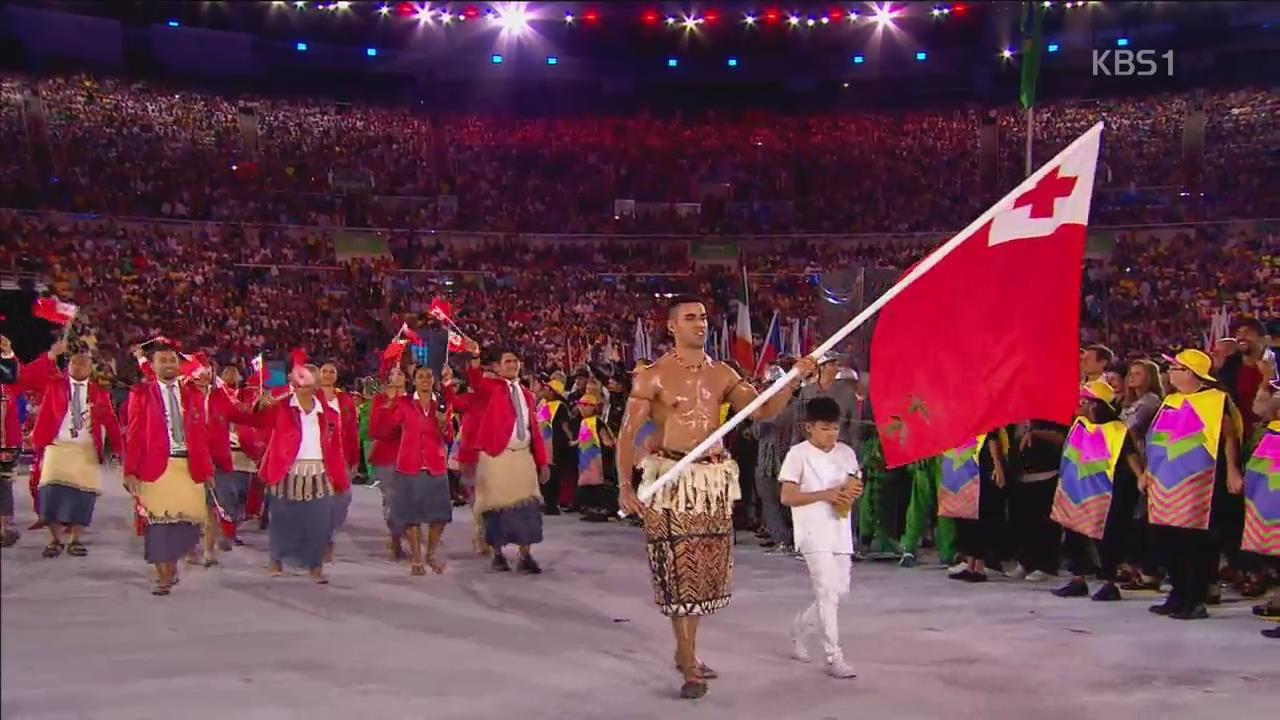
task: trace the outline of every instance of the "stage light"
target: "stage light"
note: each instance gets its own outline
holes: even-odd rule
[[[794,14],[788,16],[787,21],[791,26],[797,26],[800,22],[800,18]]]
[[[642,17],[642,21],[646,24],[655,24],[658,19],[658,14],[653,11],[646,11]]]
[[[1059,51],[1060,45],[1056,43],[1049,43],[1046,50],[1050,53],[1055,53]]]
[[[832,20],[840,20],[843,16],[843,12],[839,10],[832,10],[826,15]]]
[[[1052,2],[1048,0],[1047,0],[1041,4],[1046,8],[1051,8],[1052,6]]]
[[[921,62],[925,61],[927,58],[927,53],[923,51],[917,51],[915,54],[916,61]]]
[[[299,0],[293,4],[295,8],[301,10],[305,10],[306,2]]]
[[[897,13],[892,8],[887,2],[884,6],[875,6],[874,10],[875,22],[882,26],[889,24]]]
[[[378,54],[378,49],[371,47],[366,48],[366,55],[369,57],[376,57]]]
[[[820,23],[825,25],[830,23],[830,18],[824,16],[820,18]]]
[[[169,27],[174,28],[180,27],[180,23],[178,21],[174,20],[169,20],[167,24]]]
[[[1004,48],[1000,54],[1001,58],[1008,60],[1012,57],[1013,53],[1012,49],[1008,48]]]
[[[851,10],[847,16],[847,18],[851,23],[855,22],[859,19],[860,15],[857,10]]]
[[[815,18],[809,16],[806,20],[806,26],[813,27],[816,23]]]
[[[383,16],[387,15],[390,11],[389,6],[385,4],[380,5],[377,11],[379,15],[383,15]]]
[[[564,15],[564,22],[567,24],[572,24],[575,18],[572,12],[568,12],[566,11]]]
[[[297,42],[295,46],[296,51],[301,52],[305,52],[309,49],[307,43],[303,42]]]
[[[719,15],[717,11],[713,10],[710,10],[703,14],[703,19],[708,23],[714,23],[719,19]]]
[[[596,23],[599,19],[599,15],[596,11],[592,10],[587,10],[583,15],[583,21],[590,23]]]
[[[1116,47],[1127,47],[1129,44],[1129,39],[1125,37],[1120,37],[1116,39]]]
[[[858,54],[853,56],[852,60],[853,64],[865,64],[865,58],[862,54]]]
[[[773,23],[778,21],[780,17],[780,13],[775,10],[767,10],[764,14],[764,19],[766,23]]]
[[[528,29],[529,19],[528,15],[522,6],[513,6],[495,17],[495,21],[502,27],[504,33],[520,35]]]
[[[272,5],[275,6],[283,6],[287,4],[284,0],[273,0]]]
[[[756,17],[752,14],[748,12],[744,16],[743,23],[749,26],[753,26],[756,22]]]
[[[431,11],[426,7],[424,6],[415,10],[410,9],[410,11],[414,13],[415,18],[420,22],[424,22],[431,23]]]
[[[677,58],[667,58],[667,67],[672,68],[678,67],[679,62]]]
[[[558,65],[559,61],[557,57],[553,56],[546,56],[546,65],[553,66]]]
[[[665,23],[669,26],[674,24],[678,19],[674,16],[668,15],[665,19]]]
[[[732,68],[738,66],[738,59],[735,57],[731,57],[727,59],[727,65]]]
[[[335,3],[336,9],[345,11],[350,9],[351,3],[346,0],[342,0]]]
[[[490,60],[491,60],[491,64],[498,65],[502,64],[504,60],[503,56],[499,54],[492,54]]]
[[[454,18],[452,14],[447,11],[440,11],[440,19],[443,24],[448,24],[452,22]]]

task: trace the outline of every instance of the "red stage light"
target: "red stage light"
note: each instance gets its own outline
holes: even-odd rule
[[[960,15],[964,14],[967,10],[967,6],[963,3],[956,3],[951,8],[953,13]]]
[[[658,14],[653,11],[648,11],[643,14],[642,19],[645,24],[655,24],[658,20]]]
[[[843,16],[843,12],[839,10],[832,10],[826,15],[833,21],[841,19]]]
[[[713,23],[719,19],[719,13],[713,10],[709,10],[704,14],[704,18],[707,23]]]
[[[592,10],[587,10],[582,16],[584,21],[593,23],[599,21],[599,15],[596,11]]]
[[[408,16],[413,14],[417,11],[412,2],[403,2],[396,6],[396,14],[403,16]]]
[[[473,19],[479,16],[480,12],[478,9],[473,6],[469,6],[464,10],[462,14],[468,19]]]
[[[764,14],[764,18],[766,22],[770,23],[777,22],[780,17],[779,11],[775,10],[767,10]]]

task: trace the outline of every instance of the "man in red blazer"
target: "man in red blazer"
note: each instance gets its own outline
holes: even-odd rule
[[[513,351],[502,349],[489,349],[485,359],[495,366],[497,378],[486,377],[476,356],[468,373],[468,382],[475,395],[470,406],[477,417],[459,452],[459,462],[476,464],[476,510],[483,519],[486,543],[493,549],[492,570],[511,570],[502,550],[509,543],[519,547],[518,573],[537,574],[542,570],[531,554],[531,546],[542,541],[542,499],[540,487],[549,478],[548,455],[535,416],[536,401],[531,392],[519,384],[521,361]],[[479,346],[470,341],[468,349],[474,356],[479,354]]]
[[[198,545],[201,529],[209,520],[204,484],[212,479],[214,470],[203,395],[196,388],[178,381],[180,362],[176,349],[158,342],[152,346],[150,362],[157,379],[137,383],[130,393],[125,449],[124,475],[126,486],[138,500],[146,514],[145,557],[156,569],[157,581],[152,594],[166,596],[177,581],[177,562]]]
[[[25,383],[40,389],[43,399],[32,431],[32,446],[41,460],[39,493],[41,518],[52,538],[42,554],[47,558],[57,557],[65,550],[72,556],[87,556],[87,549],[79,540],[81,530],[91,524],[96,497],[101,493],[100,471],[109,454],[118,455],[123,449],[120,429],[108,393],[90,380],[94,365],[88,352],[77,352],[70,357],[65,375],[58,373],[54,360],[67,350],[66,342],[59,340],[50,350],[22,369]]]
[[[13,475],[22,444],[22,435],[19,408],[19,398],[21,391],[17,384],[19,379],[20,366],[8,337],[0,336],[0,547],[11,547],[20,537],[20,533],[12,528],[15,506],[12,487]]]

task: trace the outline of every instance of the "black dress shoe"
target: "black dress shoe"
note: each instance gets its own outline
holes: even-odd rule
[[[1170,618],[1181,620],[1189,620],[1208,619],[1209,615],[1204,604],[1197,604],[1189,608],[1169,614]]]
[[[495,552],[491,564],[491,570],[497,572],[507,572],[511,569],[504,555],[500,552]]]
[[[1167,598],[1163,604],[1150,606],[1149,611],[1155,614],[1160,615],[1167,616],[1182,609],[1182,601],[1171,594]]]
[[[521,556],[517,563],[516,572],[520,574],[541,574],[542,570],[536,561],[532,556]]]
[[[1091,599],[1094,601],[1106,602],[1113,601],[1120,601],[1122,598],[1119,588],[1113,583],[1105,583],[1099,590],[1094,593]]]
[[[1261,630],[1261,634],[1265,637],[1276,639],[1280,639],[1280,626],[1275,628]]]
[[[1086,582],[1078,581],[1072,581],[1061,587],[1052,590],[1052,594],[1058,597],[1065,598],[1069,598],[1084,597],[1089,595],[1089,590]]]

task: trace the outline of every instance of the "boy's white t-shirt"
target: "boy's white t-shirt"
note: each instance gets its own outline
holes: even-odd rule
[[[797,483],[802,492],[816,492],[841,486],[848,480],[848,476],[859,474],[860,468],[855,451],[847,445],[839,442],[829,451],[824,451],[806,441],[791,447],[783,462],[779,474],[779,481]],[[853,554],[851,514],[841,518],[830,503],[818,502],[792,508],[795,548],[800,553],[829,552],[839,554]]]

